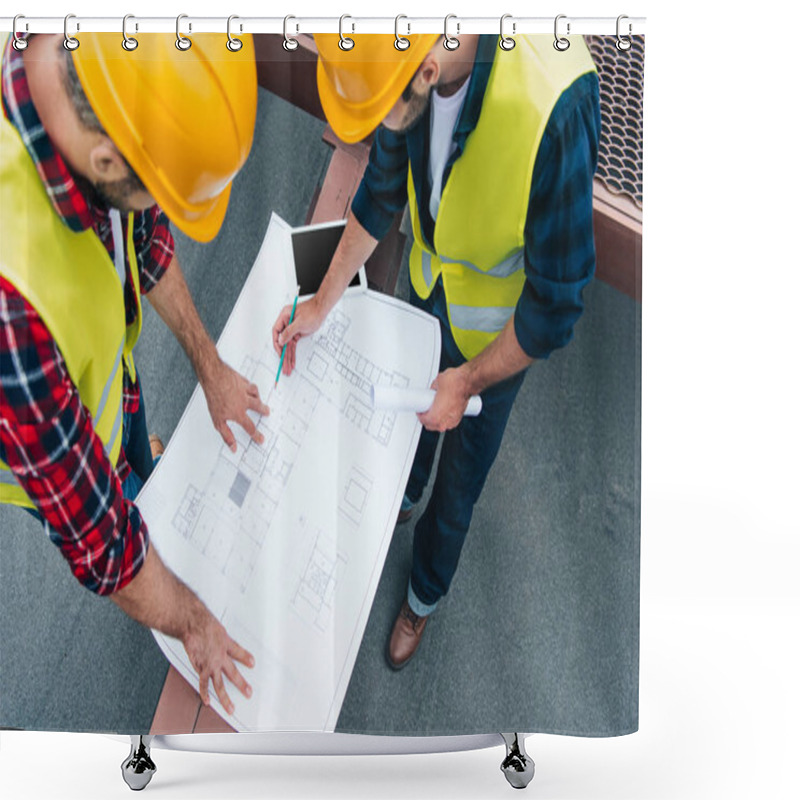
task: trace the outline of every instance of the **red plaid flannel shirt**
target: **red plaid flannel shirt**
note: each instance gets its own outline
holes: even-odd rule
[[[122,497],[122,482],[131,471],[123,452],[115,469],[111,464],[67,370],[59,349],[39,315],[11,283],[0,277],[0,457],[9,466],[43,518],[47,532],[60,549],[77,579],[97,594],[109,594],[126,586],[142,565],[148,546],[148,530],[135,505]],[[21,53],[14,50],[8,38],[2,61],[2,104],[5,117],[17,128],[57,213],[65,225],[74,231],[92,230],[105,245],[113,264],[114,248],[108,208],[96,205],[79,190],[68,168],[44,131],[30,95]],[[156,284],[172,260],[174,244],[166,217],[157,206],[133,215],[133,233],[142,295]],[[139,407],[139,387],[124,375],[123,412],[134,413]],[[136,296],[126,256],[125,310],[128,324],[136,317]],[[124,233],[127,244],[127,221],[123,218]]]

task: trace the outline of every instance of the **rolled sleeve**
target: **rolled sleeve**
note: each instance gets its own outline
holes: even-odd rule
[[[597,164],[600,118],[598,83],[594,73],[581,77],[563,94],[552,113],[539,149],[535,165],[525,231],[525,283],[515,311],[514,322],[516,336],[521,348],[532,358],[544,359],[571,340],[575,325],[584,310],[583,290],[593,277],[595,269],[592,193],[593,177]]]
[[[377,131],[370,151],[369,162],[350,208],[358,221],[373,238],[380,240],[387,234],[397,213],[404,209],[407,199],[408,153],[405,135],[380,127]]]
[[[165,272],[172,260],[175,248],[174,241],[168,220],[164,212],[156,205],[135,215],[133,236],[140,277],[140,294],[145,295],[155,286]]]

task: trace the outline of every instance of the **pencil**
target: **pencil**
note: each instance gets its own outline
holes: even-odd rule
[[[278,382],[281,372],[287,346],[288,343],[283,346],[280,360],[279,365],[276,376],[275,382],[275,386],[277,386]],[[295,297],[289,324],[293,322],[297,305],[299,294],[299,290]]]

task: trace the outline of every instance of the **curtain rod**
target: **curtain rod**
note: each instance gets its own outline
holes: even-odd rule
[[[408,35],[416,33],[445,33],[445,18],[408,16],[392,17],[361,17],[346,15],[342,17],[258,17],[246,16],[230,18],[231,32],[235,34],[248,33],[264,33],[283,34],[287,23],[291,35],[318,33],[376,33]],[[506,14],[503,20],[503,33],[507,36],[526,34],[554,34],[557,25],[558,36],[572,35],[601,34],[628,36],[645,34],[645,17],[571,17],[567,15],[544,17],[517,17]],[[70,35],[86,32],[123,32],[123,17],[87,17],[76,15],[66,17],[41,17],[18,15],[16,33],[64,33],[66,23]],[[450,35],[458,35],[500,32],[501,17],[461,17],[449,15],[446,29]],[[128,15],[126,26],[128,36],[137,33],[176,33],[177,18]],[[212,32],[227,33],[230,17],[208,17],[180,15],[180,30],[183,35]],[[0,19],[0,30],[12,31],[15,17],[3,15]]]

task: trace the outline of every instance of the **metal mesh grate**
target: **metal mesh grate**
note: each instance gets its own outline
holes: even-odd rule
[[[616,49],[616,36],[585,36],[586,40],[598,70],[599,77],[602,124],[598,169],[596,175],[612,193],[628,195],[638,207],[642,208],[642,118],[644,55],[644,36],[631,36],[632,46],[628,51],[621,52]]]

